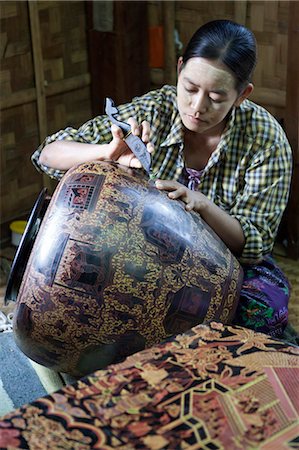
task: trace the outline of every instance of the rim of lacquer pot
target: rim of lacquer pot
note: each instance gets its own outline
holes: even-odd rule
[[[14,258],[8,280],[4,300],[5,304],[9,301],[16,301],[21,284],[32,249],[38,232],[50,201],[50,196],[47,195],[47,188],[43,188],[38,197],[32,209],[24,232]]]

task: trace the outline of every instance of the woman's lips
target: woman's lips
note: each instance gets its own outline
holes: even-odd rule
[[[194,123],[206,123],[206,121],[201,118],[196,117],[192,115],[188,115],[187,113],[187,116],[189,119],[190,120]]]

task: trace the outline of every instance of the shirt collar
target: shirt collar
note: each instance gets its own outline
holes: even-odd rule
[[[168,146],[181,144],[181,146],[184,142],[184,137],[183,126],[181,118],[178,111],[173,121],[169,132],[165,140],[160,144],[163,148]]]
[[[235,128],[236,112],[236,107],[234,106],[231,110],[229,114],[229,116],[226,125],[222,134],[221,139],[226,139],[230,134],[233,128],[234,126]]]
[[[160,144],[163,147],[174,145],[179,145],[177,144],[184,145],[184,137],[183,124],[180,116],[178,110],[166,139]],[[222,135],[218,148],[222,150],[221,152],[227,148],[227,143],[233,127],[235,126],[236,116],[236,107],[233,107],[230,113],[230,115]],[[215,153],[218,153],[217,149]]]
[[[219,143],[215,150],[211,155],[204,170],[205,170],[205,172],[211,167],[217,163],[221,159],[227,150],[229,141],[230,140],[232,131],[235,125],[236,109],[236,107],[233,107],[231,111]]]

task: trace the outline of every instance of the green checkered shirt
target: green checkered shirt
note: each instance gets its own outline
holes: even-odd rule
[[[220,142],[210,158],[203,172],[198,189],[217,205],[239,221],[242,227],[246,241],[240,261],[245,264],[258,261],[271,252],[279,224],[288,199],[292,165],[292,152],[284,132],[279,124],[266,110],[246,99],[239,108],[234,108]],[[136,98],[132,102],[119,106],[119,119],[126,122],[129,117],[134,117],[139,124],[145,119],[151,124],[151,140],[156,150],[152,155],[152,170],[157,178],[184,181],[185,166],[183,150],[184,146],[183,126],[178,112],[175,87],[166,85],[160,89]],[[111,123],[107,116],[103,115],[90,120],[77,129],[69,127],[46,138],[32,156],[32,160],[37,169],[56,179],[60,179],[64,172],[43,166],[37,161],[44,146],[56,140],[67,140],[93,144],[109,143],[112,138],[110,129]]]

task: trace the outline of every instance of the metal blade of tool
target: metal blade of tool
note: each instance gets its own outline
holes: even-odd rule
[[[131,150],[141,163],[148,174],[151,170],[151,156],[147,149],[147,148],[143,141],[139,137],[132,134],[130,125],[124,122],[118,120],[113,116],[118,113],[118,109],[116,108],[114,103],[111,98],[106,98],[105,105],[105,112],[108,116],[112,123],[113,123],[121,128],[125,136],[124,140]]]
[[[144,143],[139,137],[134,135],[131,132],[124,140],[137,158],[141,163],[147,173],[150,173],[151,169],[151,156],[147,149],[146,145]]]

